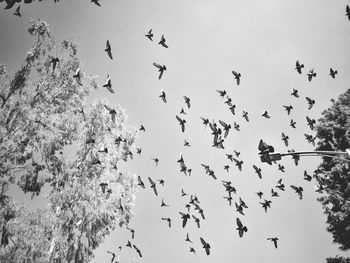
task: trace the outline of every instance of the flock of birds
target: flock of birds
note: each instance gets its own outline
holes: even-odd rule
[[[179,211],[179,218],[183,229],[191,219],[199,229],[206,217],[200,201],[196,194],[188,194],[181,188],[181,198],[189,197],[183,211]],[[235,121],[231,124],[222,120],[217,121],[211,121],[205,117],[200,117],[205,128],[209,126],[212,139],[212,147],[221,149],[225,149],[224,143],[231,130],[240,131],[240,127],[239,123]],[[226,194],[223,198],[227,201],[229,206],[234,205],[236,212],[245,217],[245,209],[249,209],[246,203],[240,196],[235,202],[236,189],[231,181],[221,180]],[[237,112],[236,106],[228,94],[226,90],[217,90],[219,97],[223,99],[232,115],[236,116]],[[233,150],[235,152],[226,154],[228,160],[241,172],[245,162],[240,158],[240,151]],[[278,198],[282,192],[287,190],[282,178],[277,181],[275,186],[271,188],[270,198]],[[269,194],[258,191],[256,194],[260,200],[259,203],[266,213],[271,208],[272,200],[266,196]],[[187,176],[191,176],[192,170],[186,164],[181,152],[177,163],[181,172]],[[240,220],[243,218],[236,217],[236,229],[240,238],[244,238],[244,234],[248,232],[248,227]],[[157,197],[158,195],[157,186],[164,186],[165,182],[163,179],[155,180],[148,176],[149,186]],[[186,113],[183,107],[179,114],[175,116],[183,134],[186,130],[186,121],[185,117]],[[218,179],[216,173],[208,164],[202,163],[201,165],[208,176],[214,180]],[[199,241],[206,255],[210,255],[211,245],[201,236]],[[187,232],[185,242],[189,242],[189,252],[196,255],[195,242],[191,240],[189,232]],[[158,79],[162,78],[167,67],[158,63],[152,63],[158,72]],[[236,70],[232,70],[232,77],[238,87],[241,84],[242,74]],[[290,184],[290,188],[296,193],[300,200],[303,198],[303,187]],[[103,86],[111,93],[116,93],[112,87],[111,77],[107,74],[107,78]],[[139,257],[143,256],[141,250],[129,240],[125,246],[135,250]],[[113,60],[112,48],[108,39],[104,50],[108,57]],[[78,85],[82,85],[82,75],[79,67],[73,76]],[[105,104],[106,109],[111,116],[112,121],[115,122],[116,110]],[[295,69],[299,74],[303,74],[304,65],[297,60],[295,64]],[[318,75],[312,67],[306,75],[310,82]],[[253,163],[252,167],[258,178],[262,179],[262,169]],[[312,132],[316,121],[308,116],[306,116],[306,122]],[[165,36],[161,35],[158,44],[164,48],[169,48]],[[305,133],[305,139],[315,147],[315,136]],[[309,97],[305,97],[309,111],[314,106],[315,100]],[[275,248],[278,248],[279,237],[267,237],[267,240],[272,242]],[[293,105],[281,105],[288,117],[293,109]],[[282,131],[281,138],[287,148],[289,145],[289,136]],[[56,66],[60,62],[58,57],[51,57],[52,70],[55,71]],[[173,218],[167,217],[162,217],[161,220],[165,222],[170,229],[172,226]],[[141,176],[138,176],[137,183],[140,188],[146,189],[146,185]],[[188,96],[183,96],[184,102],[189,111],[191,108],[191,100]],[[159,97],[164,103],[167,103],[167,97],[165,91],[161,89]],[[249,122],[249,112],[243,109],[241,116],[244,121]],[[106,183],[101,183],[100,186],[103,193],[111,191]],[[339,72],[331,67],[329,73],[330,77],[334,79]],[[116,259],[117,252],[106,251],[111,255],[111,262],[119,262]],[[148,40],[153,41],[154,36],[151,28],[145,36]],[[296,98],[300,97],[298,90],[293,88],[290,95]],[[303,180],[312,181],[312,176],[305,171]],[[262,118],[272,118],[266,109],[261,115]],[[7,5],[6,9],[10,8],[14,5],[16,1],[6,1]],[[135,235],[135,230],[129,227],[125,227],[130,231],[132,241]],[[14,15],[21,17],[20,6],[18,6],[15,11]],[[296,129],[296,122],[292,119],[290,119],[290,127]],[[350,8],[346,5],[346,16],[350,19]],[[285,173],[284,166],[278,163],[278,170]],[[169,207],[162,197],[161,199],[161,207]],[[223,168],[227,173],[232,166],[224,164]],[[316,191],[322,193],[323,187],[320,183],[317,187]],[[160,159],[156,157],[151,160],[158,166]],[[298,164],[299,156],[295,155],[293,158],[296,165]],[[136,154],[141,155],[142,149],[136,147]],[[189,147],[192,145],[185,139],[184,147]],[[99,0],[91,0],[95,5],[100,6]],[[124,139],[120,137],[116,139],[116,143],[121,143]],[[140,131],[146,132],[145,127],[141,124]],[[94,139],[92,138],[85,143],[94,143]],[[107,147],[101,151],[109,152]],[[96,160],[95,164],[100,164],[100,160]],[[259,148],[268,146],[265,145],[259,145]],[[117,247],[121,251],[123,246]]]

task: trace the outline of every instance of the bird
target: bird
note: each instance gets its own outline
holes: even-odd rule
[[[50,61],[51,64],[52,62],[53,68],[52,72],[54,72],[57,65],[57,63],[61,62],[60,61],[58,57],[52,57]]]
[[[302,74],[301,69],[304,68],[304,64],[300,64],[298,60],[296,62],[296,68],[295,68],[299,74]]]
[[[240,131],[240,125],[238,123],[234,122],[234,129],[238,131]]]
[[[164,36],[165,35],[162,35],[160,40],[158,44],[162,45],[163,47],[168,48],[168,45],[164,42],[166,42],[166,40]]]
[[[205,249],[207,255],[210,255],[210,244],[205,241],[201,236],[200,239],[200,240],[202,244],[204,249]]]
[[[267,110],[265,110],[261,116],[266,118],[270,118],[270,115],[269,115]]]
[[[188,219],[190,219],[190,216],[187,212],[186,214],[182,212],[179,212],[181,216],[182,220],[182,227],[184,228],[186,225]]]
[[[224,122],[225,121],[219,120],[219,123],[222,125],[225,132],[224,134],[224,138],[226,138],[228,134],[230,129],[231,129],[231,125]]]
[[[142,149],[143,148],[136,148],[136,153],[140,155],[141,155]]]
[[[159,160],[158,158],[154,158],[150,160],[153,160],[155,162],[156,166],[158,166]]]
[[[159,73],[160,71],[158,79],[161,79],[162,76],[164,71],[168,69],[166,67],[165,65],[161,66],[160,64],[154,63],[152,64],[157,68],[158,68]]]
[[[100,7],[101,7],[100,2],[99,4],[99,0],[91,0],[91,2]]]
[[[314,119],[310,119],[307,115],[306,118],[308,124],[307,124],[310,128],[312,131],[314,128],[315,123],[316,125],[316,120]]]
[[[243,110],[242,117],[245,118],[246,121],[249,122],[248,112],[247,112]]]
[[[301,186],[297,187],[298,186],[291,185],[290,187],[294,190],[296,190],[294,191],[298,194],[300,201],[302,199],[303,195],[302,196],[303,188]]]
[[[233,200],[232,196],[227,196],[229,197],[224,196],[223,198],[227,200],[229,202],[229,206],[233,205],[232,204],[232,200]]]
[[[187,115],[187,113],[183,110],[185,109],[181,108],[180,114]]]
[[[330,74],[329,75],[334,79],[335,79],[335,75],[339,73],[338,72],[337,70],[332,70],[334,69],[330,68]]]
[[[306,170],[304,172],[304,180],[309,181],[313,180],[312,179],[312,176],[308,174]]]
[[[305,139],[309,142],[307,143],[311,143],[314,147],[315,145],[316,136],[314,136],[304,133]]]
[[[205,128],[209,123],[209,119],[208,118],[200,117],[203,122],[203,125],[205,125]]]
[[[291,105],[285,106],[287,105],[283,105],[283,106],[287,112],[288,115],[290,115],[290,113],[293,108],[293,106]]]
[[[299,98],[298,90],[293,88],[292,91],[291,95],[297,98]]]
[[[139,248],[135,245],[133,245],[133,247],[136,251],[141,258],[142,256],[142,254]]]
[[[162,207],[168,207],[170,206],[165,203],[163,198],[162,197],[161,206]]]
[[[285,186],[282,182],[282,178],[280,179],[279,179],[277,183],[276,188],[280,189],[281,191],[285,191]]]
[[[233,70],[232,73],[234,76],[234,80],[235,78],[238,86],[240,84],[241,74],[242,73],[239,73]]]
[[[134,229],[127,227],[125,228],[130,231],[132,236],[131,235],[132,239],[134,239],[135,231]]]
[[[151,188],[153,188],[153,190],[156,196],[158,196],[157,189],[156,188],[156,184],[149,176],[148,179],[151,185]]]
[[[107,105],[105,105],[105,107],[109,112],[109,113],[111,116],[112,122],[115,123],[115,117],[117,112],[116,111],[116,110],[111,108]]]
[[[115,253],[108,251],[106,252],[112,254],[112,257],[111,262],[113,262],[115,258],[116,254],[115,256]]]
[[[12,13],[16,16],[17,16],[21,17],[20,8],[22,6],[19,5],[16,9],[14,13]]]
[[[195,223],[196,223],[198,228],[200,228],[200,219],[194,215],[192,215],[192,217],[195,221]]]
[[[236,166],[238,167],[239,171],[243,171],[242,170],[243,161],[241,160],[239,160],[235,158],[233,158],[234,161]]]
[[[141,131],[145,132],[145,128],[141,123],[141,127],[140,125],[139,131]]]
[[[151,41],[153,41],[152,37],[153,39],[153,35],[152,30],[151,28],[145,36]]]
[[[279,196],[278,192],[274,191],[272,187],[271,190],[271,197],[279,197]]]
[[[260,168],[255,165],[253,165],[253,167],[255,171],[255,172],[258,176],[261,180],[262,178],[262,172],[261,168]]]
[[[160,90],[161,94],[159,97],[163,100],[164,103],[167,103],[166,95],[163,89]]]
[[[215,90],[219,93],[220,97],[224,98],[227,94],[226,90]]]
[[[278,165],[278,170],[282,171],[280,172],[285,172],[285,167],[283,165],[279,164]]]
[[[236,222],[237,226],[236,230],[238,230],[239,236],[240,237],[242,238],[245,231],[246,233],[248,230],[246,226],[243,226],[243,225],[239,218],[236,218]]]
[[[350,19],[350,8],[347,4],[346,8],[346,12],[345,16],[347,16],[349,21]]]
[[[235,156],[238,157],[239,157],[241,153],[235,150],[234,149]]]
[[[236,105],[235,106],[234,104],[229,107],[229,108],[232,114],[235,115],[235,111]]]
[[[236,211],[242,215],[245,215],[243,211],[243,206],[241,205],[239,205],[235,202]]]
[[[313,106],[315,104],[315,100],[308,97],[305,97],[308,103],[308,110],[310,110]]]
[[[288,149],[288,153],[291,153],[292,157],[292,158],[294,161],[295,165],[298,165],[298,163],[300,159],[300,158],[299,154],[295,154],[294,152],[296,151],[293,149],[289,150]]]
[[[160,183],[159,184],[163,186],[164,188],[165,181],[162,179],[161,179],[156,180]]]
[[[189,194],[185,193],[183,189],[181,189],[181,195],[182,197],[187,195]]]
[[[307,73],[308,79],[310,82],[312,79],[312,78],[317,76],[316,72],[314,72],[314,68],[311,68],[309,71],[309,73]]]
[[[194,248],[192,247],[190,247],[190,252],[194,253],[196,256],[196,252]]]
[[[176,114],[176,118],[179,122],[179,125],[181,125],[181,129],[183,133],[185,130],[185,126],[186,120],[182,119],[177,115]]]
[[[82,84],[81,79],[81,75],[80,68],[78,68],[73,76],[76,80],[79,85],[81,86]]]
[[[114,90],[112,89],[112,85],[110,76],[108,75],[107,74],[107,79],[104,85],[102,86],[105,87],[106,87],[109,92],[114,93]]]
[[[192,243],[194,243],[190,240],[189,235],[187,232],[185,241]]]
[[[285,135],[282,131],[282,139],[287,147],[288,147],[288,144],[289,136]]]
[[[270,204],[273,202],[269,200],[266,200],[265,198],[264,202],[260,202],[260,203],[264,209],[266,214],[267,211],[267,208],[271,208]]]
[[[191,146],[189,142],[186,140],[184,142],[184,146],[186,147],[190,147]]]
[[[256,193],[260,200],[262,198],[263,194],[263,192],[259,191],[260,192],[256,192]]]
[[[295,127],[296,123],[293,119],[291,119],[290,124],[290,125],[292,128],[296,128],[296,125]]]
[[[111,59],[113,60],[112,51],[111,50],[111,46],[109,40],[107,40],[106,45],[106,47],[104,51],[106,51],[108,55],[110,58]]]
[[[161,218],[161,219],[168,222],[168,226],[170,229],[171,225],[171,219],[168,217],[165,217]]]
[[[228,173],[229,172],[230,166],[228,165],[224,165],[224,171],[225,169]]]
[[[188,108],[189,110],[191,106],[190,102],[190,98],[186,96],[183,96],[183,97]]]
[[[273,242],[276,249],[277,247],[277,241],[280,240],[276,237],[272,237],[274,238],[267,238],[267,240],[269,240]]]

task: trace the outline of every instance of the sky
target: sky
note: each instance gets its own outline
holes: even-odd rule
[[[21,64],[27,51],[32,45],[33,39],[27,32],[29,18],[40,18],[49,23],[51,32],[57,41],[72,39],[79,45],[79,56],[83,70],[98,77],[98,81],[102,86],[108,73],[111,77],[115,95],[102,88],[92,92],[89,101],[106,97],[110,103],[124,107],[130,124],[136,127],[144,126],[147,132],[140,132],[135,145],[142,148],[142,155],[120,165],[121,169],[141,176],[147,188],[138,190],[130,227],[135,229],[135,239],[126,228],[117,228],[96,251],[94,263],[109,262],[112,256],[105,251],[114,251],[121,262],[267,262],[324,262],[327,257],[339,255],[350,256],[338,250],[326,228],[326,219],[314,188],[315,182],[303,181],[304,170],[311,174],[322,160],[317,157],[303,157],[297,167],[289,156],[279,162],[285,166],[285,174],[277,170],[277,166],[260,163],[257,148],[260,138],[275,146],[276,151],[283,152],[293,148],[298,151],[314,149],[305,139],[303,133],[314,134],[307,126],[306,116],[318,119],[322,111],[331,105],[331,100],[349,88],[350,78],[350,22],[345,15],[346,1],[231,0],[202,1],[136,0],[100,0],[101,7],[84,0],[67,1],[61,0],[58,4],[50,1],[21,6],[22,19],[13,15],[14,9],[8,10],[0,9],[0,63],[7,64],[12,75]],[[231,130],[224,143],[225,149],[212,148],[211,130],[203,126],[200,116],[213,120],[240,123],[241,131]],[[179,212],[185,212],[189,197],[181,197],[181,189],[198,197],[206,218],[198,229],[192,218],[183,229]],[[232,199],[237,202],[241,196],[248,206],[243,217],[222,197],[226,194],[220,180],[230,180],[237,190]],[[240,158],[244,161],[242,173],[225,156],[235,150],[241,152]],[[216,90],[226,90],[236,107],[236,116],[232,114]],[[181,174],[177,161],[181,151],[187,166],[193,169],[191,177]],[[286,187],[286,192],[279,191],[280,197],[271,197],[271,189],[281,177]],[[165,180],[164,187],[157,185],[159,195],[155,196],[148,182],[147,177]],[[256,193],[262,191],[265,199],[272,200],[271,209],[265,214]],[[182,107],[186,112],[186,129],[183,134],[176,118]],[[249,229],[241,239],[235,229],[237,216]],[[303,186],[304,198],[300,201],[289,185]],[[154,62],[166,65],[167,69],[159,81]],[[218,181],[205,174],[202,163],[207,164],[215,171]],[[207,257],[200,242],[201,236],[211,245],[211,254]],[[107,38],[111,43],[114,59],[110,60],[104,51]],[[133,250],[125,246],[128,240],[142,251],[142,259]],[[296,59],[305,65],[301,76],[294,70]],[[232,75],[232,70],[242,73],[241,82],[238,87]],[[309,83],[306,74],[312,67],[318,75]],[[282,131],[291,138],[287,148],[281,139]],[[317,102],[310,111],[305,96],[313,98]],[[278,250],[266,238],[279,237]],[[169,49],[157,44],[164,33]],[[161,88],[166,92],[168,103],[164,103],[159,97]],[[254,172],[253,163],[262,169],[262,180]],[[340,73],[333,80],[329,75],[330,66]],[[144,37],[149,29],[153,30],[154,38],[153,42]],[[191,97],[191,108],[187,109],[182,96]],[[294,105],[290,116],[283,110],[283,105]],[[290,95],[292,88],[299,89],[300,98],[295,98]],[[172,217],[172,227],[168,228],[162,217]],[[242,116],[243,110],[248,111],[250,121],[246,122]],[[264,109],[269,112],[271,119],[260,117]],[[296,130],[289,126],[290,118],[296,121]],[[160,207],[162,197],[170,207]],[[157,168],[151,159],[156,157],[160,160]],[[185,242],[187,232],[194,244]],[[226,164],[230,165],[229,174],[222,168]],[[188,140],[192,147],[184,147],[184,140]],[[196,255],[189,252],[190,245],[196,250]]]

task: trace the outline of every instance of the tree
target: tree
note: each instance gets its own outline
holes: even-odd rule
[[[55,40],[51,37],[47,24],[41,20],[32,22],[28,32],[35,37],[34,45],[28,53],[23,64],[11,81],[5,65],[0,66],[0,231],[1,241],[0,262],[89,262],[93,256],[93,251],[116,226],[128,223],[132,214],[136,184],[136,177],[128,173],[121,173],[116,164],[121,160],[126,161],[132,157],[136,130],[128,125],[124,111],[118,106],[109,105],[106,100],[100,100],[90,105],[86,105],[86,99],[92,88],[98,88],[96,80],[79,69],[76,44],[66,40],[56,46]],[[46,195],[48,202],[47,208],[31,209],[9,197],[9,187],[17,185],[24,193],[30,193],[33,199],[38,195]],[[113,115],[108,109],[114,109]]]
[[[336,158],[323,157],[323,161],[319,166],[315,172],[315,177],[324,193],[318,200],[323,204],[324,211],[327,216],[327,230],[332,233],[334,242],[340,244],[340,249],[344,251],[350,249],[350,172],[349,163]],[[336,151],[345,151],[350,148],[350,90],[347,90],[344,94],[340,95],[337,101],[333,101],[332,105],[322,113],[322,117],[318,120],[318,124],[316,128],[318,141],[317,150]]]
[[[334,258],[327,258],[327,263],[350,263],[350,258],[347,258],[339,257],[338,256]]]

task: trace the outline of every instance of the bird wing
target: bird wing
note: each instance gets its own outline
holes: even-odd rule
[[[153,180],[149,177],[148,178],[148,179],[151,185],[154,185],[155,184]]]
[[[203,238],[201,236],[200,240],[203,246],[206,247],[207,245],[207,244]]]
[[[161,69],[163,67],[159,64],[155,63],[152,64],[159,69]]]
[[[237,72],[233,70],[232,73],[235,77],[238,77],[238,73]]]
[[[219,123],[225,128],[229,127],[228,126],[228,124],[221,120],[219,120]]]
[[[182,119],[177,115],[176,114],[176,119],[181,123],[182,123]]]
[[[243,227],[243,226],[239,218],[236,218],[236,222],[238,227],[240,228]]]
[[[298,187],[297,187],[293,185],[290,186],[290,187],[297,192],[298,191]]]

